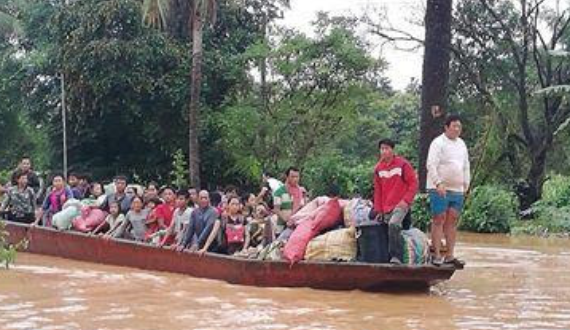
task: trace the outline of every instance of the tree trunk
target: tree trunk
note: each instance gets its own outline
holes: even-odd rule
[[[189,39],[189,32],[190,26],[188,23],[190,19],[191,12],[191,2],[187,0],[170,0],[170,9],[168,12],[167,25],[167,30],[169,35],[174,38],[180,40],[185,40],[185,41]]]
[[[447,94],[449,74],[452,9],[452,0],[427,0],[427,7],[425,21],[426,26],[422,84],[422,100],[419,145],[419,178],[421,191],[425,191],[427,174],[426,161],[430,145],[433,139],[442,133],[445,117],[445,111],[447,104]],[[439,106],[438,110],[432,106]]]
[[[192,59],[191,84],[189,108],[189,175],[190,183],[193,187],[200,188],[200,163],[199,140],[199,120],[200,102],[202,75],[202,56],[203,20],[199,11],[195,11],[192,26]]]
[[[269,91],[267,83],[267,57],[264,57],[259,60],[260,72],[260,84],[261,98],[264,112],[267,112],[269,107]],[[267,15],[268,14],[264,13],[262,26],[263,40],[268,43],[267,36],[267,28],[268,20]]]
[[[517,194],[519,197],[520,207],[521,211],[530,208],[532,204],[540,199],[542,194],[542,188],[544,181],[544,176],[546,165],[546,155],[547,157],[546,147],[541,150],[533,153],[531,161],[531,165],[526,180],[526,186],[518,189]]]

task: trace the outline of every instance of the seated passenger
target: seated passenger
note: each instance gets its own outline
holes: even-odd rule
[[[212,192],[211,195],[211,204],[215,209],[218,215],[219,216],[220,216],[224,213],[226,205],[223,202],[223,195],[217,192]]]
[[[242,211],[243,216],[245,217],[246,221],[254,217],[255,210],[258,203],[257,200],[256,195],[252,193],[248,193],[243,196],[242,199],[243,206]]]
[[[38,224],[41,220],[43,226],[51,227],[52,223],[51,220],[54,214],[60,212],[63,208],[63,206],[67,200],[72,198],[72,193],[70,189],[65,186],[65,180],[62,174],[55,174],[52,179],[52,186],[49,191],[43,203],[40,211],[36,220],[34,224]]]
[[[164,236],[161,241],[160,246],[171,244],[174,242],[178,244],[182,241],[184,232],[187,230],[188,225],[190,221],[191,214],[193,209],[188,207],[189,199],[189,195],[187,190],[179,190],[176,195],[176,199],[175,204],[176,208],[173,214],[172,220],[169,227],[167,228]]]
[[[105,219],[105,221],[92,231],[90,234],[95,234],[99,233],[104,234],[111,234],[121,226],[125,219],[124,215],[120,213],[120,205],[116,202],[111,202],[109,206],[109,213]]]
[[[125,238],[134,240],[139,241],[145,241],[145,234],[147,230],[145,223],[146,223],[148,212],[146,209],[143,209],[143,201],[141,197],[137,196],[133,198],[131,205],[131,210],[127,214],[124,221],[119,228],[115,233],[111,234],[111,237],[120,238]]]
[[[165,232],[172,222],[173,215],[175,208],[175,194],[173,188],[167,187],[163,189],[161,195],[163,196],[164,202],[156,207],[153,211],[151,216],[146,220],[147,227],[146,240],[154,239],[155,244],[160,242],[160,238]],[[169,244],[173,243],[172,239],[168,242]]]
[[[99,208],[104,204],[106,197],[102,184],[98,182],[95,182],[91,184],[90,192],[91,194],[90,198],[94,200],[95,200],[94,205]]]
[[[181,243],[176,248],[177,252],[189,248],[194,251],[198,250],[202,254],[207,251],[216,252],[220,251],[222,247],[222,243],[219,238],[211,235],[213,232],[218,233],[221,226],[218,214],[215,208],[210,205],[210,196],[208,191],[202,190],[199,194],[198,208],[194,209],[191,215],[190,222]]]
[[[147,202],[154,199],[158,199],[159,197],[159,186],[157,182],[151,181],[147,186],[144,192],[144,198],[145,202]]]
[[[231,255],[244,249],[246,226],[245,219],[240,212],[243,206],[240,200],[237,196],[229,198],[228,210],[226,214],[222,216],[222,226],[217,230],[223,229],[223,233],[225,236],[227,244],[226,249],[227,254]],[[216,236],[217,232],[214,232],[210,235]]]
[[[70,173],[68,177],[68,187],[71,189],[72,193],[74,199],[81,200],[83,199],[83,191],[82,193],[80,186],[79,188],[80,177],[78,174],[74,173]]]
[[[246,250],[250,247],[257,247],[259,246],[264,247],[271,243],[274,239],[274,234],[271,220],[269,216],[267,209],[264,204],[260,204],[256,206],[254,215],[252,219],[247,223],[246,234],[246,240],[244,246],[244,250]]]
[[[131,208],[131,203],[133,198],[126,194],[127,182],[127,178],[124,176],[116,176],[114,179],[115,191],[114,193],[108,194],[106,199],[101,208],[103,210],[107,212],[109,211],[109,203],[114,201],[118,203],[122,214],[126,214]]]

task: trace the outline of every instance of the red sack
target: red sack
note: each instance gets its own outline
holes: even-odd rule
[[[90,209],[84,208],[81,215],[75,218],[72,222],[74,229],[81,232],[88,232],[94,229],[102,223],[104,222],[107,214],[103,211],[99,209]]]
[[[298,262],[304,258],[306,248],[310,240],[318,235],[321,231],[335,226],[335,225],[341,221],[342,211],[337,198],[331,200],[319,208],[317,213],[312,220],[302,222],[293,232],[284,249],[283,256],[292,263]]]
[[[107,215],[106,212],[103,211],[99,209],[91,209],[87,217],[83,218],[85,219],[85,225],[92,230],[94,229],[102,223],[104,222]]]
[[[228,244],[240,243],[244,243],[245,239],[245,226],[241,224],[227,224],[226,227],[225,232]]]

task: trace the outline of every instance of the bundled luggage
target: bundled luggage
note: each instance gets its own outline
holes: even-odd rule
[[[402,231],[403,241],[404,242],[402,263],[410,265],[418,265],[426,263],[428,259],[429,254],[429,250],[428,237],[420,230],[416,228],[410,228],[412,229]]]
[[[388,241],[388,225],[384,223],[370,222],[356,227],[356,235],[358,247],[358,253],[357,260],[362,262],[375,263],[387,263],[390,259]]]
[[[283,253],[284,258],[293,263],[302,260],[305,255],[306,248],[310,240],[326,229],[331,228],[338,224],[341,219],[342,211],[338,199],[335,198],[330,200],[325,204],[319,208],[313,219],[301,223],[292,234],[285,246]]]
[[[365,199],[359,198],[355,198],[350,200],[344,208],[343,215],[345,227],[351,227],[356,226],[356,227],[370,222],[369,215],[372,209],[372,205],[370,201]]]
[[[338,229],[316,237],[310,241],[307,247],[305,258],[307,260],[338,261],[351,261],[356,259],[357,252],[356,231],[355,227]]]
[[[81,203],[78,199],[70,199],[65,202],[61,211],[53,215],[52,220],[52,226],[60,230],[66,230],[70,229],[72,224],[72,220],[76,217],[80,215]]]
[[[89,232],[97,228],[100,224],[104,222],[107,215],[106,212],[99,209],[88,207],[90,206],[83,206],[81,210],[81,214],[72,220],[73,228],[81,232]]]

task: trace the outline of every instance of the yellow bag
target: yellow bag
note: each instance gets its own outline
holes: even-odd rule
[[[355,235],[356,231],[354,227],[342,229],[329,232],[323,235],[318,236],[309,242],[305,255],[305,260],[314,260],[329,261],[333,260],[348,261],[355,260],[357,252],[357,243]]]

